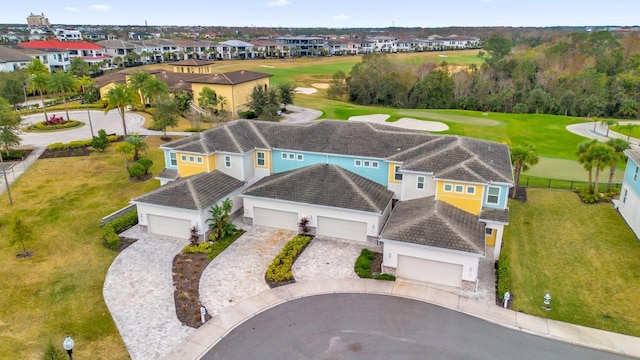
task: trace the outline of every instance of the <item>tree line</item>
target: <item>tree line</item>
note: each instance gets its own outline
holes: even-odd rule
[[[363,56],[362,61],[354,66],[349,74],[340,71],[334,74],[328,92],[330,98],[347,99],[355,104],[386,106],[402,108],[446,109],[461,109],[513,113],[540,113],[587,117],[608,117],[630,119],[637,118],[640,105],[640,37],[635,31],[621,36],[608,31],[576,32],[559,36],[552,41],[531,46],[522,42],[516,46],[513,40],[496,34],[483,40],[483,50],[477,55],[483,59],[481,65],[472,64],[468,68],[455,71],[445,62],[438,64],[430,62],[414,65],[393,61],[386,54],[368,54]]]

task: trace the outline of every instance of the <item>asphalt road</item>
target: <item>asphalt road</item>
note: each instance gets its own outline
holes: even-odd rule
[[[537,359],[589,360],[594,359],[624,359],[625,357],[559,342],[509,329],[460,313],[433,305],[409,299],[379,295],[351,294],[332,294],[307,297],[288,302],[259,314],[242,324],[223,339],[201,359],[207,360],[220,359],[259,359],[263,360],[308,359],[426,359],[516,359],[520,360]]]

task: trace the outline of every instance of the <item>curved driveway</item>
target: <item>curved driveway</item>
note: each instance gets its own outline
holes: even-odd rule
[[[312,296],[296,299],[261,313],[243,323],[225,337],[201,359],[207,360],[224,359],[262,359],[266,360],[331,359],[469,359],[485,360],[506,359],[536,360],[541,359],[589,360],[602,359],[623,359],[624,357],[551,340],[502,327],[452,310],[414,300],[383,295],[363,294],[332,294]]]

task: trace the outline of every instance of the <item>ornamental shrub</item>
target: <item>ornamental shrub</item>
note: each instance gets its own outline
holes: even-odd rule
[[[153,161],[150,159],[145,157],[138,159],[137,163],[143,166],[144,168],[144,173],[145,175],[148,174],[148,170],[150,169],[153,164]]]
[[[265,275],[265,279],[270,282],[283,282],[293,280],[292,267],[295,260],[306,247],[312,239],[310,236],[297,235],[285,245],[279,254],[275,257],[273,261],[269,266]]]
[[[111,225],[114,229],[116,233],[120,233],[132,227],[138,223],[138,218],[137,209],[127,213],[115,219],[108,223],[108,225]]]
[[[376,257],[369,249],[363,248],[359,256],[356,261],[354,266],[354,270],[360,278],[372,278],[371,271],[371,261]]]
[[[137,162],[129,166],[128,170],[130,177],[134,177],[139,178],[143,175],[145,174],[145,169],[143,165]]]
[[[101,128],[98,132],[98,137],[94,136],[92,140],[91,141],[91,146],[95,148],[95,149],[99,151],[104,152],[106,149],[110,144],[110,142],[105,130]]]
[[[108,224],[103,227],[103,239],[107,247],[112,250],[116,250],[120,247],[121,243],[120,237],[119,236],[114,229],[114,227],[110,224]]]
[[[500,299],[503,299],[504,293],[510,290],[511,281],[510,276],[510,262],[506,252],[502,252],[499,257],[498,261],[497,272],[497,279],[498,295]]]

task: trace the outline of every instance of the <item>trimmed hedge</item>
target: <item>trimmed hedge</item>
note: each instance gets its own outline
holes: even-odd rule
[[[510,273],[510,262],[508,256],[504,253],[507,253],[503,251],[499,257],[497,268],[497,281],[498,295],[500,299],[504,299],[503,297],[505,292],[510,291],[511,282]]]
[[[266,273],[265,278],[268,282],[283,282],[293,280],[292,265],[295,260],[310,242],[312,238],[310,236],[298,235],[287,243],[269,266]]]
[[[121,242],[120,238],[118,234],[132,227],[138,223],[138,217],[137,210],[134,210],[120,217],[115,219],[108,223],[103,226],[103,239],[105,244],[109,249],[116,250],[121,246]]]
[[[36,123],[27,127],[26,129],[27,131],[31,130],[42,131],[52,131],[66,129],[79,127],[84,125],[84,123],[77,120],[69,120],[62,124],[50,125],[46,125],[41,122]]]
[[[47,146],[47,150],[65,150],[92,146],[93,142],[93,139],[86,140],[78,140],[67,143],[63,143],[59,142],[53,143]],[[109,135],[107,139],[111,142],[114,142],[118,140],[119,136],[117,135]]]
[[[234,234],[220,239],[214,242],[212,241],[208,241],[198,244],[194,246],[190,244],[183,248],[182,253],[204,253],[208,254],[207,259],[212,260],[221,253],[246,231],[238,229]]]

